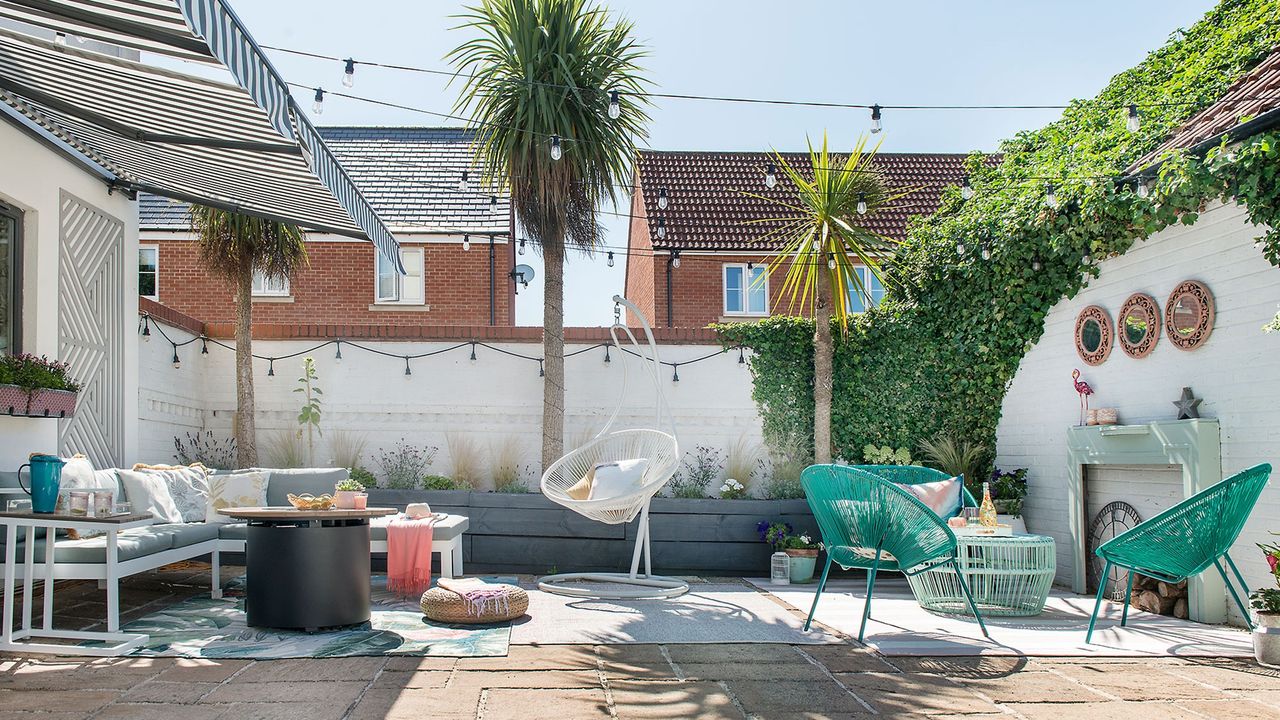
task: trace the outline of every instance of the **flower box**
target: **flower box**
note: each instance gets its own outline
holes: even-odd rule
[[[0,384],[0,413],[13,416],[32,417],[45,417],[64,418],[74,413],[77,397],[76,392],[43,388],[35,390],[29,394],[17,385]]]

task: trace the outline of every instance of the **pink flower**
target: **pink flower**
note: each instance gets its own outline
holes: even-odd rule
[[[1276,553],[1268,553],[1266,557],[1270,570],[1274,575],[1277,571],[1277,566],[1280,565],[1280,557],[1278,557]]]

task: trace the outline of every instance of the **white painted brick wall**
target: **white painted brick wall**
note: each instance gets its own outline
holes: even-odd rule
[[[1071,383],[1071,371],[1077,367],[1096,391],[1090,407],[1118,407],[1121,423],[1136,423],[1176,417],[1172,402],[1187,385],[1202,399],[1201,415],[1221,420],[1223,473],[1229,474],[1264,461],[1280,466],[1280,334],[1265,335],[1260,328],[1276,314],[1280,300],[1280,271],[1268,264],[1252,243],[1264,231],[1250,224],[1239,206],[1215,204],[1192,226],[1173,226],[1136,245],[1125,255],[1103,261],[1100,277],[1073,299],[1060,301],[1047,316],[1044,335],[1022,361],[1005,398],[997,434],[998,466],[1030,468],[1026,518],[1031,531],[1052,535],[1058,542],[1058,580],[1067,583],[1074,562],[1065,512],[1067,472],[1066,428],[1078,422],[1077,397]],[[1209,341],[1195,352],[1180,351],[1163,336],[1151,355],[1139,361],[1128,357],[1117,345],[1106,362],[1097,368],[1085,365],[1074,351],[1073,330],[1080,309],[1097,303],[1115,317],[1125,299],[1134,292],[1147,292],[1163,307],[1170,291],[1186,278],[1204,282],[1215,295],[1216,323]],[[1275,479],[1264,493],[1232,555],[1253,587],[1264,586],[1270,577],[1255,543],[1265,541],[1269,530],[1280,530],[1280,493]]]
[[[322,430],[343,429],[367,435],[365,465],[376,472],[373,455],[379,447],[389,448],[400,439],[441,449],[431,472],[447,474],[451,465],[445,438],[448,431],[472,436],[485,451],[510,436],[517,440],[523,452],[527,485],[536,487],[541,441],[542,382],[537,364],[478,346],[476,362],[470,362],[468,348],[412,361],[412,376],[405,376],[402,358],[376,356],[343,342],[343,359],[337,362],[332,344],[313,353],[323,394]],[[203,427],[229,437],[235,404],[233,351],[210,345],[209,355],[201,355],[199,341],[180,349],[181,368],[172,368],[172,347],[153,330],[152,340],[141,345],[142,369],[140,403],[142,422],[141,461],[172,461],[174,436]],[[663,367],[660,380],[673,411],[681,447],[686,451],[705,444],[723,452],[741,436],[759,445],[762,425],[751,397],[752,385],[748,366],[738,364],[738,353],[730,352],[679,368],[680,382],[672,382],[672,368]],[[653,384],[637,360],[614,350],[607,365],[602,347],[566,359],[566,448],[602,427],[619,398],[623,361],[629,364],[629,384],[624,408],[615,427],[652,427],[655,421]],[[301,373],[302,357],[275,362],[275,377],[268,377],[266,361],[255,361],[255,384],[260,453],[265,462],[268,440],[278,428],[295,428],[302,395],[292,392]],[[663,361],[685,362],[720,350],[716,345],[672,345],[659,348]],[[361,344],[401,356],[445,348],[457,343],[373,342]],[[254,354],[278,357],[316,346],[315,341],[256,341]],[[540,356],[541,344],[503,343],[494,346],[523,355]],[[317,460],[327,464],[330,458],[325,440],[317,440]],[[191,336],[167,326],[163,330],[178,343]],[[585,346],[569,345],[567,354]]]

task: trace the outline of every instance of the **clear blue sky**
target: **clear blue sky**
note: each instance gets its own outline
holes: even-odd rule
[[[1178,28],[1190,26],[1215,4],[1210,0],[943,1],[881,2],[742,0],[611,0],[605,5],[634,22],[636,35],[649,49],[648,76],[663,92],[883,104],[1058,104],[1095,94],[1115,74],[1137,63]],[[229,0],[259,42],[342,57],[445,69],[443,54],[467,38],[453,17],[466,4],[449,0]],[[652,109],[649,146],[656,149],[729,150],[803,149],[806,136],[828,132],[834,147],[847,146],[868,129],[867,111],[753,106],[665,99]],[[995,149],[1001,139],[1054,120],[1057,111],[947,112],[885,112],[883,152],[962,152]],[[566,323],[574,325],[604,325],[612,320],[611,295],[623,289],[624,262],[607,269],[604,259],[572,259],[566,279]],[[359,66],[352,94],[448,113],[458,92],[437,77]],[[317,124],[451,125],[442,118],[330,97]],[[342,91],[340,64],[269,53],[288,81]],[[517,321],[525,326],[541,323],[541,277],[518,297]],[[625,219],[604,216],[608,245],[626,245]],[[540,263],[531,252],[523,258],[541,272]]]

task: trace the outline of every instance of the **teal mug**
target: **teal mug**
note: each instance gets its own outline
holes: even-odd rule
[[[60,484],[60,474],[65,462],[56,456],[37,454],[30,456],[30,462],[19,467],[17,475],[20,487],[31,496],[33,513],[53,513],[56,507]],[[23,468],[29,468],[30,489],[22,484],[22,472]]]

